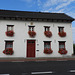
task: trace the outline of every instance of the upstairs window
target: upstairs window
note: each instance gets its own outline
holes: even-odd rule
[[[7,25],[7,31],[5,32],[7,36],[12,36],[10,37],[14,36],[13,26],[15,25]]]
[[[30,37],[35,37],[36,33],[34,30],[34,27],[36,26],[29,26],[29,30],[28,33]]]
[[[43,27],[45,27],[45,31],[50,31],[50,27],[46,26]]]
[[[46,37],[50,38],[52,36],[52,32],[50,30],[50,26],[44,26],[45,30],[44,33]]]
[[[5,44],[5,49],[8,48],[13,48],[13,41],[6,41]]]
[[[34,26],[29,26],[29,31],[34,31]]]
[[[59,49],[65,49],[65,42],[59,42]]]
[[[65,37],[66,36],[66,32],[64,32],[64,27],[58,27],[58,32],[59,30],[58,35],[61,37]]]
[[[13,25],[7,25],[7,31],[13,31]]]
[[[63,32],[64,31],[64,27],[58,27],[59,31],[59,32]]]
[[[47,48],[49,48],[47,49],[51,48],[51,42],[49,41],[45,41],[44,44],[44,49]]]

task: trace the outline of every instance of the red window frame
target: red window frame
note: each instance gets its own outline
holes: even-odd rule
[[[51,49],[51,41],[44,41],[44,48],[45,50],[45,45],[49,44]]]
[[[50,31],[50,27],[46,26],[44,26],[45,30],[46,31]]]
[[[59,49],[65,49],[65,42],[59,42]],[[64,45],[64,48],[60,48],[60,45]]]
[[[34,31],[34,26],[29,26],[29,31]]]
[[[13,41],[5,41],[5,49],[6,49],[8,44],[12,44],[12,50],[13,48]],[[9,48],[10,48],[10,47],[9,46]]]
[[[7,25],[7,31],[9,31],[8,29],[10,26],[12,31],[13,30],[13,26],[15,25]]]
[[[61,28],[63,32],[64,31],[64,27],[58,27],[59,32],[61,32]]]

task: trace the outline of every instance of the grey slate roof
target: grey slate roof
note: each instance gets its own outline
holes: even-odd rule
[[[61,20],[69,20],[73,21],[74,19],[71,17],[63,13],[53,13],[39,12],[32,12],[24,11],[20,11],[6,10],[0,10],[0,17],[18,17],[25,18],[29,18],[34,19],[32,18],[37,19],[48,19]]]

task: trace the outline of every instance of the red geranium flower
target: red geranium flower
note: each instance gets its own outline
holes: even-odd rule
[[[59,49],[58,53],[63,54],[67,54],[67,50],[65,49]]]
[[[63,31],[58,33],[60,37],[65,37],[66,36],[66,32]]]
[[[15,33],[11,30],[12,31],[7,31],[6,34],[8,36],[13,36],[14,34]]]
[[[48,49],[49,48],[45,48],[44,51],[45,54],[50,54],[54,51],[50,48]]]
[[[35,37],[36,33],[35,31],[28,31],[28,33],[31,37]]]
[[[45,31],[44,33],[46,37],[51,37],[52,35],[51,31]]]
[[[12,55],[13,53],[13,49],[11,48],[7,48],[2,52],[7,55]]]

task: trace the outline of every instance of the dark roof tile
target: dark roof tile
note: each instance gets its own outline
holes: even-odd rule
[[[38,18],[43,19],[41,18],[46,19],[54,19],[65,20],[69,20],[73,21],[74,19],[71,17],[63,13],[53,13],[39,12],[32,12],[24,11],[20,11],[6,10],[0,10],[0,17],[18,17],[31,18],[36,18],[40,19]]]

